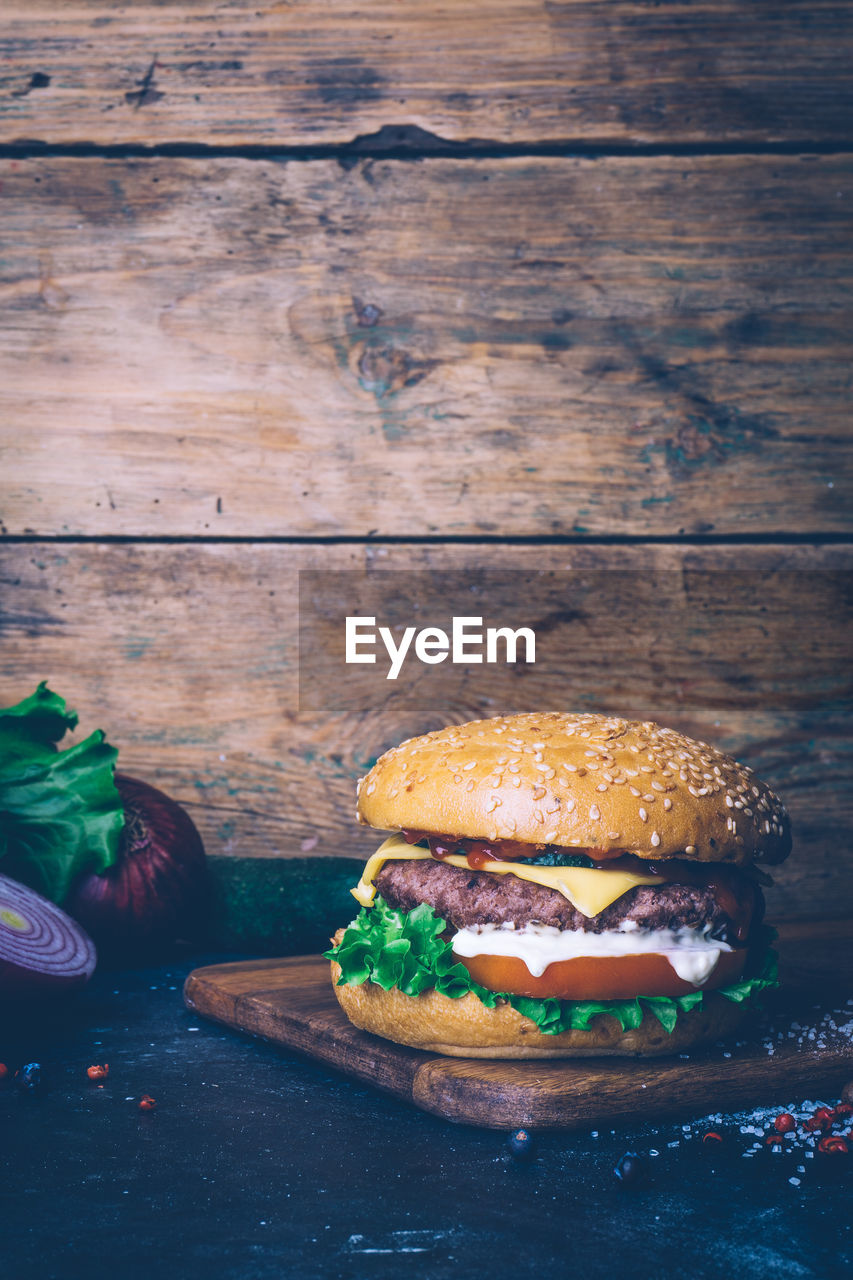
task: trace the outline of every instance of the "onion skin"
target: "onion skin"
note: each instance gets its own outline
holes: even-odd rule
[[[183,938],[199,936],[207,914],[209,894],[205,852],[200,835],[186,811],[163,792],[142,781],[117,773],[116,782],[125,814],[125,828],[121,836],[118,861],[103,874],[90,873],[78,878],[62,907],[88,931],[102,950],[115,954],[148,951]]]

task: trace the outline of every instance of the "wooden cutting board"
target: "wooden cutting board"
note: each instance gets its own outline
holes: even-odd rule
[[[304,1054],[451,1121],[499,1129],[519,1127],[565,1129],[665,1115],[684,1116],[806,1098],[837,1099],[841,1086],[853,1076],[853,1035],[822,1023],[827,1014],[838,1029],[853,1020],[853,933],[853,921],[795,923],[781,930],[778,945],[784,989],[776,995],[767,1020],[740,1032],[740,1044],[695,1051],[690,1057],[641,1060],[609,1058],[580,1060],[517,1062],[451,1058],[398,1046],[356,1029],[344,1018],[332,990],[328,962],[314,956],[241,962],[196,969],[187,979],[184,993],[187,1006],[197,1013]],[[765,1044],[773,1036],[774,1054],[768,1055]],[[803,1028],[789,1038],[793,1023]]]

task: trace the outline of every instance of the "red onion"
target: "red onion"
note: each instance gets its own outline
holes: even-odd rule
[[[85,931],[61,909],[31,889],[0,874],[0,999],[9,1000],[70,991],[85,984],[94,972],[97,957],[94,944]]]
[[[198,933],[208,902],[208,886],[204,848],[197,829],[185,810],[161,791],[141,781],[117,773],[116,782],[126,817],[117,862],[102,874],[88,873],[77,881],[63,904],[66,910],[90,932],[98,944],[116,953],[166,943]]]

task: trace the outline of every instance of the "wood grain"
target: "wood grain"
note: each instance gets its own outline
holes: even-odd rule
[[[74,5],[5,0],[0,18],[0,138],[5,141],[125,143],[336,144],[405,124],[451,140],[482,138],[507,142],[575,139],[632,141],[773,140],[848,139],[853,98],[849,74],[851,10],[837,0],[791,0],[784,5],[727,0],[661,5],[593,0],[454,0],[453,5],[379,0],[258,4],[247,0],[138,3],[118,9],[110,0],[79,0]]]
[[[399,1046],[357,1030],[345,1019],[332,992],[327,962],[310,957],[215,966],[194,971],[185,984],[185,1002],[195,1012],[308,1055],[447,1119],[492,1128],[532,1127],[566,1129],[659,1115],[700,1115],[719,1109],[731,1109],[807,1091],[810,1097],[839,1090],[853,1067],[853,1044],[849,1035],[850,1011],[843,1006],[853,980],[853,921],[816,922],[781,931],[779,944],[783,986],[768,1017],[754,1023],[725,1057],[719,1046],[692,1052],[689,1059],[548,1061],[523,1063],[445,1058]],[[820,1026],[827,1014],[831,1017],[813,1043],[791,1029],[792,1022],[807,1028]],[[815,947],[819,948],[821,965],[815,966]]]
[[[363,162],[348,170],[333,162],[47,159],[1,161],[0,235],[4,244],[0,350],[0,439],[5,450],[2,525],[8,533],[151,536],[694,534],[850,532],[853,459],[850,429],[853,161],[843,157]]]
[[[545,547],[33,544],[0,548],[0,683],[10,704],[46,676],[80,713],[84,732],[102,726],[121,750],[122,768],[162,786],[190,808],[214,857],[368,856],[377,838],[353,821],[355,782],[379,753],[407,736],[484,714],[549,707],[613,712],[666,722],[739,755],[782,794],[791,808],[796,844],[792,858],[775,872],[767,903],[775,918],[853,912],[853,798],[850,664],[851,550],[844,548]],[[442,616],[467,578],[490,587],[492,597],[472,596],[494,621],[527,608],[540,640],[534,667],[429,668],[394,696],[380,667],[327,668],[329,646],[343,626],[345,595],[336,622],[324,600],[306,623],[306,660],[320,656],[321,694],[300,710],[298,699],[297,576],[300,570],[347,570],[357,586],[390,570],[389,609],[400,593],[400,579],[417,574],[423,620]]]

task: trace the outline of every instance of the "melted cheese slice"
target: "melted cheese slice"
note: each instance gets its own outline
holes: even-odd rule
[[[494,861],[477,869],[492,874],[511,874],[559,892],[582,914],[589,918],[595,916],[635,886],[662,884],[663,877],[651,874],[642,875],[619,871],[593,868],[533,866],[507,861]],[[375,878],[388,860],[430,860],[432,856],[428,850],[411,846],[399,834],[386,840],[367,862],[358,885],[350,892],[364,908],[372,905],[376,895]],[[465,856],[452,855],[440,860],[445,864],[472,870]]]

